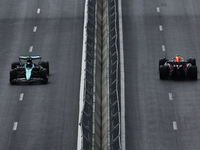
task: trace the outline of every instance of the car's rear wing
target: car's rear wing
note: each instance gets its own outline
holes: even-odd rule
[[[172,65],[184,65],[188,63],[187,61],[182,62],[178,62],[168,61],[167,63],[171,64]]]
[[[40,56],[19,56],[19,60],[31,60],[42,59],[42,57]]]
[[[39,62],[40,64],[42,57],[40,56],[19,56],[19,61],[22,65],[24,61],[25,61],[32,60],[30,61],[35,60],[39,60],[38,64]]]

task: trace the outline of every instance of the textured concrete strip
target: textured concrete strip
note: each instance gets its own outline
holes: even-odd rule
[[[102,150],[108,150],[110,146],[110,130],[109,111],[109,30],[108,11],[108,2],[109,1],[105,0],[103,2],[103,21],[102,26],[103,32],[103,43],[102,65]]]
[[[95,20],[95,37],[94,56],[94,74],[93,97],[94,101],[93,106],[93,147],[94,150],[101,150],[102,145],[101,138],[102,140],[101,133],[102,133],[101,128],[101,124],[102,120],[101,119],[102,103],[101,99],[102,95],[102,85],[101,80],[102,78],[101,59],[102,35],[101,22],[102,22],[101,18],[102,14],[102,0],[97,0],[95,7],[95,15],[96,13]]]

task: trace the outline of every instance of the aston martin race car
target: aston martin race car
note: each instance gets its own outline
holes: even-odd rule
[[[196,59],[192,58],[187,58],[189,59],[185,60],[179,55],[176,55],[176,57],[171,59],[171,60],[166,59],[165,57],[160,59],[159,62],[159,71],[160,79],[164,79],[162,80],[169,79],[184,79],[188,78],[194,80],[198,79],[197,78],[197,72]]]
[[[38,80],[44,81],[42,82],[46,83],[48,82],[49,70],[49,62],[41,61],[42,57],[40,56],[19,56],[19,62],[14,62],[11,64],[10,77],[10,82],[11,84],[17,82],[28,82]]]

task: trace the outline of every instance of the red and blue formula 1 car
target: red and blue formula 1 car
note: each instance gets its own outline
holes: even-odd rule
[[[41,61],[42,57],[40,56],[19,56],[19,62],[14,62],[11,64],[10,77],[10,83],[12,84],[19,81],[26,82],[34,81],[36,80],[40,80],[46,83],[48,82],[49,70],[49,62],[47,62]]]
[[[160,79],[164,80],[167,79],[184,79],[188,78],[194,80],[198,79],[197,78],[197,72],[196,59],[192,58],[190,58],[186,60],[183,59],[180,55],[176,55],[176,57],[171,59],[171,60],[166,59],[165,57],[160,59],[159,62],[159,69]]]

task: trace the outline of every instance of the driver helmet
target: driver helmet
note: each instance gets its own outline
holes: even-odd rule
[[[180,62],[181,60],[180,56],[176,56],[175,61],[176,62]]]
[[[31,68],[32,66],[32,61],[31,60],[27,60],[27,64],[26,67]]]

